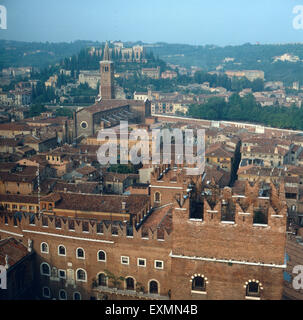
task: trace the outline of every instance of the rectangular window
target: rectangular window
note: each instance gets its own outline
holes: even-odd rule
[[[59,278],[62,279],[66,279],[66,271],[64,270],[59,269]]]
[[[140,258],[138,258],[137,265],[140,267],[146,267],[146,259]]]
[[[129,265],[129,257],[125,256],[121,256],[121,264],[128,265]]]
[[[155,267],[157,269],[163,269],[164,268],[164,264],[163,261],[155,260],[154,268]]]

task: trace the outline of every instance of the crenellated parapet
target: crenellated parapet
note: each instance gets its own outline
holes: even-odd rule
[[[244,195],[233,194],[232,188],[226,188],[217,194],[209,194],[204,196],[202,207],[202,213],[199,218],[191,218],[190,198],[186,201],[181,209],[176,200],[173,206],[173,252],[177,254],[182,255],[205,257],[214,257],[225,259],[229,258],[234,260],[255,261],[265,261],[279,264],[283,264],[286,233],[287,209],[281,189],[276,188],[273,184],[269,197],[260,196],[259,191],[256,186],[249,185]]]
[[[70,237],[80,239],[92,239],[118,242],[128,240],[157,241],[169,241],[171,232],[164,227],[158,230],[149,229],[143,232],[141,228],[136,228],[136,221],[129,222],[89,219],[68,217],[52,215],[40,215],[25,213],[15,213],[4,211],[0,212],[0,234],[3,233],[3,237],[13,235],[22,237],[27,235],[25,233],[42,234],[52,234],[57,236]]]

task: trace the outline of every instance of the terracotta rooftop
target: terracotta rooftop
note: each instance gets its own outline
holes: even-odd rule
[[[17,165],[15,164],[17,163],[1,163],[0,168],[0,172],[8,172],[6,173],[12,172]]]
[[[123,174],[112,172],[106,172],[105,174],[104,172],[104,177],[105,181],[113,181],[122,182],[128,178],[139,178],[139,176],[134,174]]]
[[[15,171],[14,173],[4,172],[0,172],[0,180],[4,181],[17,182],[23,182],[32,183],[36,178],[37,167],[21,167],[22,169],[22,171]]]
[[[156,208],[143,224],[142,229],[146,231],[149,227],[152,231],[156,231],[158,229],[165,228],[169,231],[172,227],[172,220],[171,222],[172,214],[172,207],[171,205],[167,205],[165,206],[160,208]]]
[[[270,145],[259,145],[257,146],[252,146],[250,147],[250,151],[248,151],[248,147],[243,147],[242,152],[248,152],[253,154],[256,153],[262,154],[281,155],[281,156],[287,154],[288,150],[284,148],[278,146]],[[275,151],[277,148],[277,153],[275,153]]]
[[[207,149],[206,150],[205,155],[210,157],[227,158],[232,158],[234,155],[230,152],[226,150],[225,149],[222,145],[214,145],[212,146],[211,146]]]
[[[14,123],[1,123],[0,126],[0,132],[1,130],[14,131],[29,131],[31,130],[29,126],[26,124],[17,123],[13,122]]]
[[[108,195],[94,195],[74,193],[67,193],[59,192],[61,199],[55,206],[56,209],[62,209],[79,211],[96,212],[117,213],[121,213],[122,209],[122,202],[126,202],[126,206],[127,212],[131,213],[135,213],[143,209],[149,202],[149,196],[145,195],[132,195],[128,196]]]
[[[81,110],[84,110],[91,113],[95,113],[109,110],[126,106],[135,105],[139,106],[144,104],[144,102],[143,101],[131,100],[118,100],[115,99],[111,100],[101,100],[101,102]]]
[[[24,195],[16,195],[7,194],[3,195],[0,195],[0,201],[3,202],[8,202],[23,203],[34,204],[38,204],[38,197],[36,196],[28,195],[30,196]]]
[[[22,259],[26,256],[28,255],[28,251],[26,247],[15,239],[13,238],[7,238],[9,239],[0,240],[0,265],[4,266],[6,262],[5,261],[6,254],[8,257],[8,262],[9,266],[12,266]]]
[[[4,138],[0,138],[0,146],[16,147],[22,144],[22,141],[17,139]]]
[[[205,168],[205,172],[206,174],[204,179],[204,183],[207,183],[207,181],[211,181],[213,177],[215,181],[219,186],[224,186],[228,185],[230,178],[230,177],[229,173],[217,167],[212,166],[208,164],[206,164]]]
[[[67,183],[63,181],[55,181],[55,186],[54,184],[53,191],[56,192],[64,192],[66,188],[67,193],[68,192],[78,193],[91,194],[89,193],[93,194],[96,189],[98,185],[98,182],[94,182],[76,183]]]
[[[247,166],[243,167],[240,167],[238,171],[238,174],[257,175],[259,176],[266,177],[270,176],[275,177],[282,176],[282,178],[285,174],[285,173],[284,169],[274,168],[270,168],[266,167],[256,166],[252,164],[252,165]]]
[[[86,166],[81,168],[76,169],[77,172],[83,175],[88,175],[93,173],[97,171],[96,168],[90,166]]]

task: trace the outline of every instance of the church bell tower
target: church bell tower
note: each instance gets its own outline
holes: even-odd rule
[[[101,98],[106,100],[107,99],[113,99],[115,98],[114,87],[114,65],[113,61],[110,60],[110,57],[108,44],[107,41],[105,47],[104,52],[103,61],[100,61],[101,82]]]

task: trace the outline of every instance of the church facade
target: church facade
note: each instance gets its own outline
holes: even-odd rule
[[[96,103],[89,107],[82,109],[74,113],[74,135],[76,139],[95,135],[99,130],[117,125],[122,121],[127,121],[137,123],[145,123],[145,118],[151,116],[151,105],[150,101],[122,100],[115,99],[114,72],[114,63],[110,60],[108,44],[106,44],[103,61],[100,62],[100,72],[101,80],[100,93]]]

